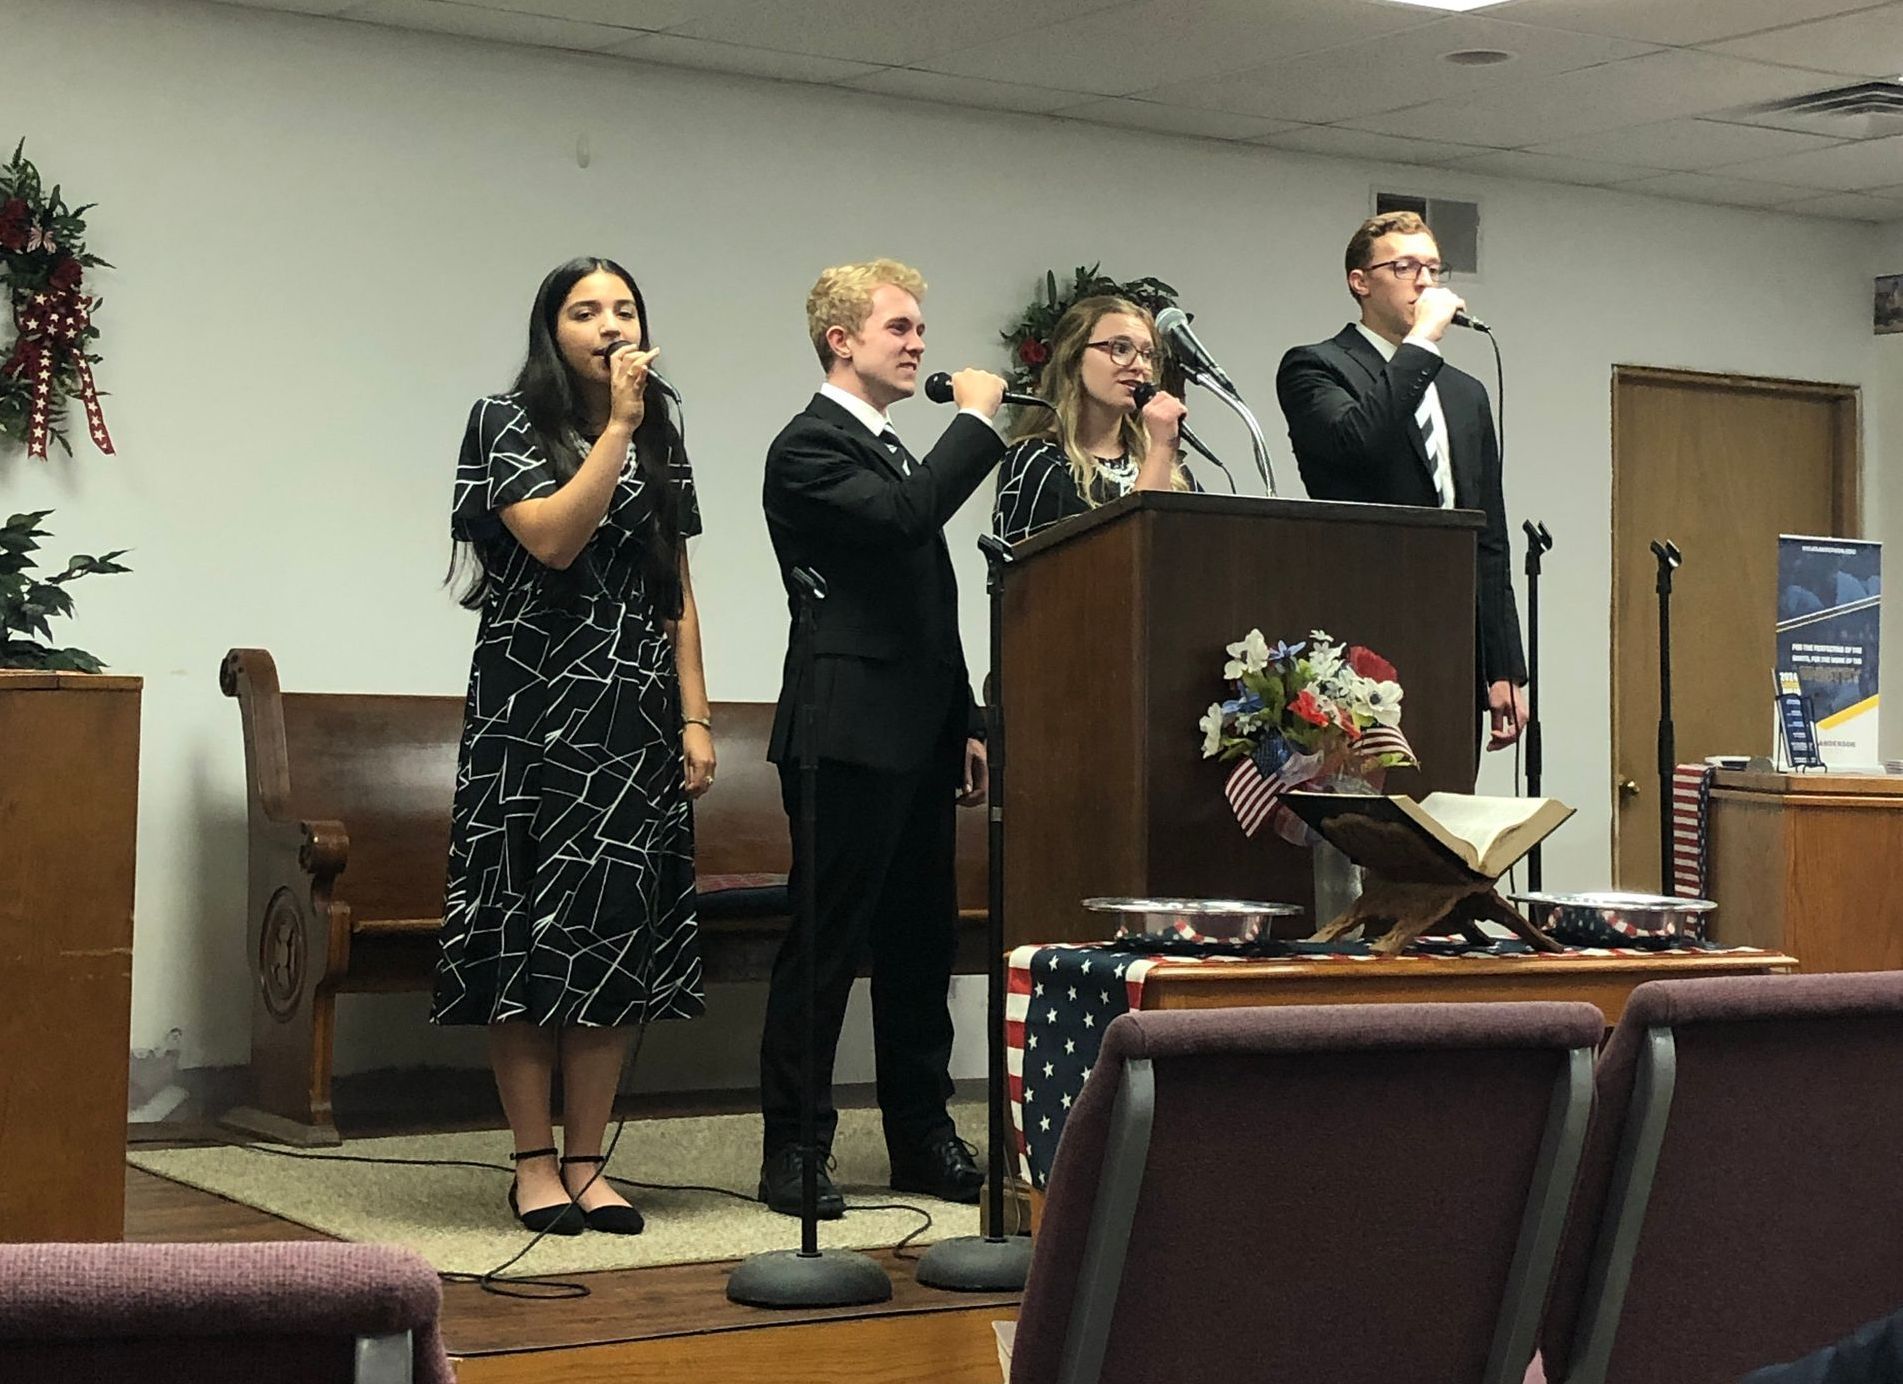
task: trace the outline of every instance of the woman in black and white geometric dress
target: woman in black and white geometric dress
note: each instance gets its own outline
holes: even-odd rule
[[[454,798],[446,909],[431,1017],[440,1024],[486,1024],[500,1095],[516,1141],[511,1208],[531,1230],[639,1232],[642,1218],[599,1173],[601,1143],[634,1025],[702,1012],[691,801],[714,781],[714,749],[685,540],[701,531],[692,475],[664,394],[653,376],[645,307],[630,274],[610,261],[584,258],[554,269],[537,290],[526,361],[511,393],[481,400],[472,408],[457,468],[452,535],[476,564],[463,603],[480,611]],[[551,1120],[551,1078],[559,1065],[564,1083],[564,1155],[557,1161]]]

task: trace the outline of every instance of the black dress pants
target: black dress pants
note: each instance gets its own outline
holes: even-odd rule
[[[869,957],[877,1091],[888,1148],[911,1149],[954,1128],[945,1105],[953,1090],[948,1068],[954,1036],[948,994],[956,940],[955,797],[962,774],[962,744],[945,746],[924,769],[899,774],[823,759],[817,770],[817,861],[803,859],[799,829],[800,770],[795,762],[781,765],[782,796],[793,835],[792,898],[797,902],[805,870],[816,869],[816,967],[815,1052],[818,1144],[829,1149],[838,1121],[831,1094],[835,1053],[853,981],[863,960]],[[774,962],[761,1046],[761,1089],[767,1153],[798,1142],[805,947],[797,917]]]

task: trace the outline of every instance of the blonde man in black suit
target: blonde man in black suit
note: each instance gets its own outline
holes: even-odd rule
[[[828,586],[814,650],[818,718],[817,859],[805,859],[795,830],[792,888],[810,868],[816,872],[818,1137],[823,1157],[837,1123],[830,1096],[834,1052],[852,982],[862,956],[870,954],[877,1088],[895,1188],[975,1203],[983,1176],[947,1112],[952,1031],[948,995],[955,940],[955,804],[981,805],[987,780],[982,730],[959,637],[955,577],[941,528],[996,465],[1005,447],[993,424],[1006,383],[987,371],[963,370],[951,377],[959,412],[929,455],[915,459],[892,429],[887,409],[916,392],[924,349],[923,278],[895,260],[879,260],[825,270],[807,300],[810,336],[827,376],[818,393],[770,445],[765,468],[764,507],[792,613],[797,611],[793,567],[817,570]],[[761,1047],[764,1154],[759,1197],[776,1211],[799,1214],[799,1098],[802,938],[795,928],[775,960]],[[787,816],[798,820],[800,661],[790,646],[768,755],[780,768]],[[842,1215],[843,1199],[821,1171],[820,1215]]]

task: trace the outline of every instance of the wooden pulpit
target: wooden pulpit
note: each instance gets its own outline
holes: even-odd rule
[[[1210,704],[1234,695],[1221,679],[1226,647],[1253,627],[1292,644],[1319,628],[1343,643],[1365,645],[1395,664],[1404,692],[1402,725],[1423,767],[1389,772],[1388,792],[1473,791],[1481,728],[1475,646],[1477,511],[1140,491],[1047,530],[1016,547],[1003,581],[1003,707],[1008,755],[1004,887],[1008,943],[1102,939],[1107,925],[1079,902],[1095,895],[1257,898],[1312,906],[1310,853],[1280,839],[1267,824],[1245,837],[1221,792],[1232,765],[1202,758],[1198,720]],[[1314,923],[1299,917],[1287,935],[1305,936]]]

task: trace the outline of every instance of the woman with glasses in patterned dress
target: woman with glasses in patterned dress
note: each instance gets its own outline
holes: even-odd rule
[[[1000,465],[993,531],[1007,541],[1016,543],[1057,522],[1137,490],[1197,490],[1179,459],[1178,435],[1186,410],[1180,399],[1159,390],[1140,411],[1135,405],[1135,386],[1156,381],[1161,358],[1151,315],[1138,305],[1114,296],[1080,299],[1059,319],[1037,389],[1052,408],[1024,410],[1012,445]]]

